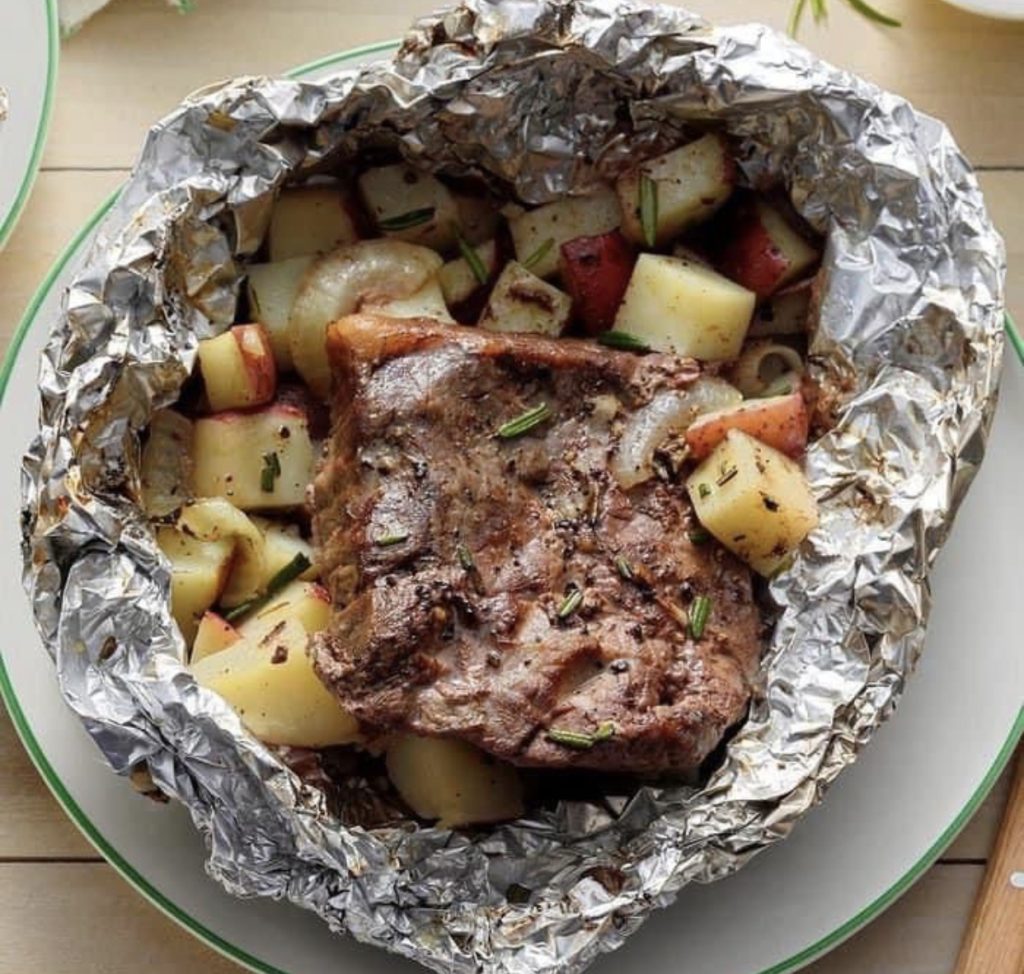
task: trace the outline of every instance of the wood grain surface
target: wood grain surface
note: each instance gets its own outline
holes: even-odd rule
[[[20,224],[0,259],[0,346],[5,347],[36,287],[74,232],[125,177],[149,125],[196,87],[236,74],[277,72],[335,51],[399,35],[413,16],[430,10],[431,0],[381,0],[371,6],[354,0],[199,0],[195,12],[182,17],[168,11],[161,0],[116,0],[63,46],[56,105],[42,172]],[[8,718],[0,712],[0,974],[168,974],[186,971],[221,974],[239,970],[166,919],[103,863],[54,802],[18,742]],[[885,31],[865,23],[835,1],[830,29],[806,28],[801,39],[826,58],[899,93],[946,122],[979,169],[989,208],[1009,244],[1009,305],[1024,316],[1024,26],[969,16],[934,0],[876,0],[906,22],[901,31]],[[952,974],[962,935],[989,856],[1008,787],[1004,779],[939,864],[882,917],[808,970],[816,974]],[[758,20],[782,27],[788,0],[690,0],[689,7],[723,22]]]

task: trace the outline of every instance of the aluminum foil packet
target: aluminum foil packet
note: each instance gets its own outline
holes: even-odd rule
[[[23,465],[25,585],[62,692],[117,773],[147,770],[160,790],[185,804],[209,845],[208,872],[234,894],[283,898],[314,910],[335,929],[446,972],[573,972],[619,944],[688,883],[722,878],[787,834],[894,710],[922,646],[929,607],[928,572],[985,450],[1002,358],[1004,249],[986,214],[976,178],[943,125],[760,25],[714,28],[683,10],[615,0],[467,0],[415,24],[395,58],[339,74],[324,83],[250,77],[200,91],[151,130],[137,166],[71,287],[40,368],[41,421]],[[184,644],[169,614],[169,571],[139,505],[139,439],[154,408],[173,403],[195,360],[197,342],[232,323],[245,259],[259,247],[276,190],[311,173],[342,172],[366,147],[396,147],[411,163],[450,175],[481,174],[531,204],[582,191],[630,163],[710,127],[728,133],[748,185],[783,184],[796,208],[828,241],[812,307],[811,370],[836,403],[835,427],[809,449],[807,467],[823,516],[793,567],[770,586],[780,611],[750,713],[708,781],[563,803],[501,827],[453,832],[406,821],[370,828],[357,824],[373,800],[372,781],[352,779],[342,813],[249,734],[221,699],[196,685],[183,665]]]

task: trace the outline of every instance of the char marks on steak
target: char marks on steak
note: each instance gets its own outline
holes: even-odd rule
[[[687,772],[697,767],[744,712],[760,651],[760,622],[747,569],[716,544],[692,544],[693,513],[682,485],[659,477],[624,492],[608,470],[623,422],[659,390],[686,387],[698,374],[694,362],[660,355],[637,356],[582,341],[494,333],[428,321],[353,315],[330,326],[328,348],[336,378],[331,441],[315,483],[314,533],[320,565],[335,606],[332,626],[312,640],[316,669],[344,706],[370,729],[459,737],[513,764],[657,774]],[[496,436],[501,425],[544,403],[552,416],[517,438]],[[697,594],[711,597],[713,609],[702,639],[689,637],[685,609]],[[585,735],[568,743],[559,730]]]

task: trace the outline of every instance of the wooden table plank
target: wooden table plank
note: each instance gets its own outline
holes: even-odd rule
[[[350,4],[329,0],[200,0],[195,11],[181,18],[167,11],[159,0],[119,0],[100,13],[64,46],[54,122],[43,164],[48,167],[127,166],[134,159],[148,125],[174,107],[187,92],[220,78],[249,73],[279,72],[327,53],[401,35],[412,19],[435,6],[430,0],[395,0],[362,7],[356,17]],[[878,4],[903,18],[906,27],[886,32],[854,15],[844,4],[835,3],[829,30],[807,26],[800,38],[824,57],[908,97],[918,107],[945,120],[976,164],[987,166],[1024,166],[1024,125],[1020,125],[1020,106],[1024,97],[1024,73],[1020,65],[1024,26],[968,16],[935,0],[878,0]],[[690,0],[680,4],[726,23],[760,19],[780,28],[789,5],[783,0]],[[154,38],[159,55],[136,57],[140,37]]]
[[[0,860],[44,858],[99,858],[96,852],[59,807],[35,769],[17,737],[9,716],[0,704]]]
[[[205,974],[237,974],[239,968],[205,947],[150,905],[103,863],[51,864],[0,864],[0,971],[48,974],[139,974],[178,974],[182,971],[201,971]],[[887,913],[824,959],[807,968],[808,974],[948,974],[982,875],[982,866],[937,866]],[[339,970],[344,968],[344,946],[339,944]]]

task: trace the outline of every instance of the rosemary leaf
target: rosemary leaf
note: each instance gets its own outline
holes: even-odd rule
[[[710,597],[703,595],[695,597],[690,608],[690,615],[689,630],[691,637],[695,640],[699,640],[703,634],[712,609],[712,601]]]
[[[465,544],[460,542],[457,546],[456,552],[460,565],[464,571],[472,571],[475,567],[475,563],[472,554],[469,549]]]
[[[645,242],[648,246],[653,248],[656,244],[657,238],[658,208],[658,183],[645,173],[641,172],[639,180],[639,211],[641,226]]]
[[[595,744],[614,738],[616,731],[615,726],[610,721],[600,725],[593,734],[558,728],[552,728],[547,731],[546,738],[554,743],[567,747],[579,750],[590,750]]]
[[[281,474],[281,468],[279,458],[275,450],[262,455],[263,464],[260,477],[260,485],[263,492],[273,492],[276,480]]]
[[[554,238],[547,238],[537,249],[521,262],[523,267],[527,269],[531,269],[542,260],[546,257],[555,244]]]
[[[599,344],[609,347],[641,353],[650,352],[650,346],[635,336],[626,332],[613,330],[601,333],[595,338]]]
[[[375,538],[373,543],[379,547],[390,547],[402,543],[408,539],[409,533],[405,531],[399,530],[390,532]]]
[[[486,284],[488,280],[488,272],[475,248],[466,240],[461,231],[456,228],[457,243],[461,254],[474,276],[481,285]]]
[[[615,559],[615,566],[620,576],[627,581],[633,581],[635,577],[633,567],[626,558],[620,556]]]
[[[567,594],[559,606],[557,613],[557,619],[564,621],[573,615],[579,608],[583,601],[584,595],[582,590],[578,587],[574,586]]]
[[[223,613],[223,617],[227,622],[232,622],[263,606],[283,588],[292,581],[300,576],[310,567],[311,563],[306,555],[300,552],[296,554],[292,560],[278,571],[270,580],[263,595],[258,596],[230,609]]]
[[[521,436],[550,419],[553,413],[546,403],[541,403],[500,426],[496,432],[497,436],[502,439],[511,439]]]
[[[437,208],[431,206],[410,211],[388,219],[378,221],[378,228],[383,231],[399,231],[413,228],[432,221]]]
[[[711,540],[711,535],[703,526],[698,526],[688,532],[688,539],[692,545],[702,545]]]

